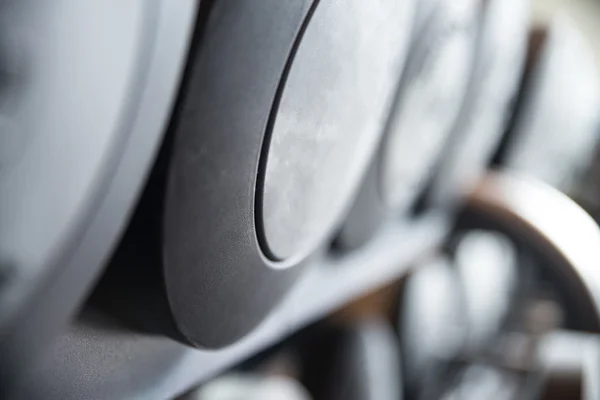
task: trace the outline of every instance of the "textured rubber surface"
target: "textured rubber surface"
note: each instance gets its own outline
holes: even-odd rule
[[[168,156],[168,175],[160,247],[163,253],[148,262],[161,260],[164,279],[165,304],[157,306],[168,311],[176,336],[193,345],[212,348],[226,346],[240,339],[259,324],[288,291],[302,272],[302,266],[310,255],[327,243],[357,187],[374,151],[391,102],[392,89],[404,61],[406,27],[397,22],[407,18],[404,3],[391,2],[367,3],[357,0],[350,2],[283,2],[276,0],[245,2],[226,0],[206,4],[177,116],[173,122],[172,150]],[[148,219],[139,218],[138,235],[143,236]],[[313,171],[310,163],[315,163],[323,170]],[[128,238],[135,247],[136,235],[131,234]],[[153,300],[157,297],[148,290],[147,296]],[[150,311],[146,318],[156,319]],[[260,221],[266,221],[263,233]],[[274,136],[268,140],[271,127]]]
[[[260,249],[255,231],[254,196],[263,138],[281,77],[297,37],[312,5],[312,1],[292,2],[266,0],[247,2],[225,0],[207,4],[201,34],[196,40],[194,55],[189,61],[189,73],[175,126],[173,150],[170,159],[163,223],[162,265],[168,306],[178,330],[186,340],[198,346],[219,347],[229,344],[246,334],[260,322],[291,286],[300,272],[300,268],[281,270],[272,267]]]

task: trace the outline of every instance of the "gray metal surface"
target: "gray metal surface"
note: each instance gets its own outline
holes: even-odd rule
[[[432,190],[428,200],[437,205],[457,202],[461,194],[483,174],[505,133],[519,89],[518,87],[524,70],[529,30],[529,0],[489,0],[483,4],[481,27],[477,41],[477,55],[470,84],[465,101],[451,136],[451,140],[446,147],[432,185]]]
[[[357,249],[374,237],[387,217],[389,217],[390,211],[382,205],[380,193],[378,160],[376,159],[370,167],[363,179],[362,185],[356,197],[349,213],[340,230],[336,239],[336,246],[343,250],[350,250]]]
[[[389,131],[383,143],[380,168],[380,189],[383,202],[387,207],[400,214],[406,213],[421,193],[430,177],[456,121],[465,97],[475,53],[475,45],[478,23],[478,11],[481,3],[477,0],[445,0],[440,3],[422,31],[417,33],[416,42],[411,53],[407,68],[402,80],[394,113],[390,122]]]
[[[352,198],[379,142],[404,64],[412,26],[414,0],[390,0],[374,2],[333,0],[322,2],[318,5],[294,58],[275,117],[267,154],[264,184],[260,203],[264,236],[267,253],[278,260],[304,256],[316,248],[339,223]]]
[[[407,63],[397,90],[394,107],[387,122],[385,136],[380,145],[378,155],[363,178],[363,183],[337,238],[337,245],[344,249],[354,249],[369,241],[386,218],[406,217],[431,176],[453,127],[463,102],[471,72],[479,24],[478,11],[481,4],[478,0],[429,0],[418,2],[414,29]]]

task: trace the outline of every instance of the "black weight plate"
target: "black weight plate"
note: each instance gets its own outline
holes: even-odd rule
[[[276,0],[245,2],[228,0],[214,2],[209,10],[194,59],[190,60],[191,68],[176,128],[166,198],[164,221],[163,267],[167,299],[176,327],[186,340],[198,346],[221,347],[239,339],[257,324],[291,285],[299,273],[300,269],[280,270],[272,267],[260,250],[254,228],[254,193],[263,137],[281,77],[302,27],[310,17],[312,2],[283,2]]]
[[[407,27],[403,25],[407,8],[395,1],[373,3],[356,0],[351,2],[291,3],[274,0],[243,2],[233,1],[215,1],[210,9],[190,72],[174,134],[174,142],[167,188],[163,240],[163,256],[166,297],[176,328],[186,341],[200,346],[217,347],[229,344],[245,335],[263,319],[289,289],[302,270],[296,267],[333,230],[352,194],[374,149],[403,58]],[[288,196],[304,198],[301,204],[287,202]],[[318,166],[331,171],[313,170],[313,162]],[[315,208],[320,202],[327,214]],[[299,206],[308,207],[305,215]]]

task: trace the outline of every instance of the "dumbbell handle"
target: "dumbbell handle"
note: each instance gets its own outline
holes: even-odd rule
[[[600,229],[597,223],[575,202],[559,191],[538,181],[527,178],[508,172],[490,172],[474,187],[466,197],[465,213],[468,221],[480,228],[496,230],[507,235],[520,247],[532,252],[545,267],[551,269],[565,286],[568,296],[574,300],[585,331],[600,333]]]

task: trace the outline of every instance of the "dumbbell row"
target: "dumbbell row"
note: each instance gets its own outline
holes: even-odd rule
[[[128,9],[129,15],[112,15],[109,19],[139,21],[118,32],[122,52],[112,51],[106,59],[119,59],[105,74],[113,92],[100,96],[93,79],[76,68],[66,69],[65,59],[87,56],[85,51],[73,55],[26,49],[49,68],[34,71],[22,104],[31,98],[44,104],[49,120],[24,120],[27,131],[42,131],[35,123],[56,128],[33,138],[22,155],[14,153],[0,175],[0,263],[9,266],[0,304],[7,322],[0,322],[8,359],[28,360],[18,354],[21,347],[42,348],[72,314],[108,259],[108,267],[85,309],[115,318],[128,329],[175,340],[191,347],[217,349],[245,342],[269,316],[276,315],[296,284],[316,269],[329,271],[367,253],[390,226],[414,236],[432,214],[455,215],[465,192],[482,174],[503,140],[496,162],[516,166],[554,183],[545,173],[549,164],[564,166],[555,179],[565,182],[592,144],[598,93],[585,49],[578,48],[572,29],[558,23],[549,30],[537,63],[530,63],[523,81],[529,20],[525,0],[452,0],[363,2],[307,1],[290,4],[269,0],[248,2],[228,1],[200,2],[196,27],[192,35],[192,2],[175,12],[171,3]],[[37,26],[47,28],[48,47],[63,49],[111,48],[106,39],[91,43],[63,32],[61,25],[83,30],[75,11],[69,24],[58,24],[57,13],[35,14]],[[170,16],[167,25],[181,17],[176,37],[156,35],[158,50],[164,40],[177,42],[167,66],[142,62],[156,57],[140,49],[155,48],[140,39],[153,23],[152,14]],[[128,141],[129,126],[117,109],[137,109],[139,85],[163,102],[143,109],[147,141]],[[555,110],[556,93],[570,89],[583,104],[567,125]],[[569,145],[542,137],[549,127],[570,131]],[[552,78],[568,67],[578,68],[571,83]],[[161,87],[129,82],[133,75],[146,77]],[[314,312],[295,303],[301,319],[315,318]],[[80,66],[103,65],[99,52]],[[93,92],[113,108],[85,100]],[[368,289],[349,279],[349,294]],[[531,155],[541,144],[548,144],[539,160]],[[416,253],[417,246],[408,240],[403,254]],[[165,73],[139,72],[147,64]],[[102,26],[88,22],[91,38]],[[158,158],[146,179],[154,152],[160,147]],[[107,12],[80,7],[81,15]],[[110,217],[98,218],[94,210],[109,210]],[[332,302],[318,306],[320,314],[335,306]],[[96,129],[85,137],[77,134],[91,125]],[[23,7],[21,17],[30,22],[29,8]],[[69,114],[65,110],[75,104],[82,108]],[[552,164],[558,147],[562,162]],[[135,201],[138,189],[145,184],[139,203]],[[561,65],[565,58],[583,61]],[[9,315],[28,315],[27,322]],[[193,36],[186,60],[187,39]]]

